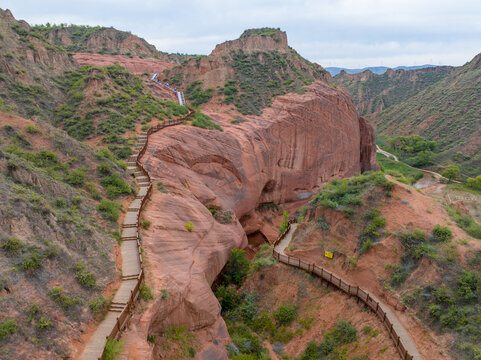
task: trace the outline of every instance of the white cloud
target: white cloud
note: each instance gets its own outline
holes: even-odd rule
[[[14,15],[31,23],[69,23],[110,26],[123,30],[128,30],[154,44],[161,51],[209,54],[217,43],[237,37],[245,28],[266,26],[279,27],[287,31],[290,44],[306,58],[317,61],[324,65],[361,66],[385,64],[392,66],[428,62],[458,64],[464,63],[481,50],[481,1],[475,0],[264,0],[135,0],[84,0],[80,3],[61,0],[44,0],[40,2],[33,0],[3,0],[1,6],[12,10]]]

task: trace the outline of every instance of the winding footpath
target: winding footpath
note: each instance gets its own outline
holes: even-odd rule
[[[356,297],[363,302],[378,316],[385,326],[389,333],[400,355],[402,360],[423,360],[412,339],[407,331],[390,308],[370,293],[356,286],[350,284],[339,276],[321,267],[314,264],[308,264],[297,258],[291,257],[285,254],[284,251],[289,244],[298,225],[295,223],[290,224],[286,232],[280,236],[274,247],[273,256],[281,262],[289,265],[303,269],[318,276],[347,294]]]
[[[426,173],[433,175],[438,179],[442,179],[446,181],[450,181],[456,183],[461,183],[460,181],[454,180],[450,180],[447,178],[436,172],[431,171],[420,168],[417,168],[409,165],[399,160],[398,157],[384,150],[382,150],[376,143],[376,152],[381,154],[389,158],[391,158],[395,161],[400,163],[410,168]]]
[[[191,108],[186,116],[176,120],[168,120],[161,123],[140,134],[134,154],[127,159],[127,170],[134,176],[137,189],[136,197],[129,206],[121,227],[121,239],[122,271],[121,284],[112,301],[105,317],[90,338],[81,355],[79,360],[95,360],[103,358],[105,346],[108,339],[119,339],[122,332],[126,327],[131,316],[131,310],[135,305],[144,276],[138,229],[140,213],[152,191],[152,182],[150,176],[139,161],[147,148],[149,135],[166,127],[181,124],[195,113]],[[172,88],[168,90],[176,92],[180,105],[185,105],[183,93]]]
[[[150,79],[150,80],[159,85],[173,92],[177,95],[177,97],[179,104],[185,106],[186,104],[183,92],[178,90],[177,88],[171,86],[170,84],[162,82],[163,81],[158,80],[158,73],[153,73]]]

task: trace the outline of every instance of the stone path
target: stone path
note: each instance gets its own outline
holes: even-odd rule
[[[150,80],[167,89],[177,94],[178,101],[180,105],[185,106],[186,104],[183,92],[178,90],[177,89],[177,88],[171,86],[171,85],[158,80],[158,73],[153,73],[150,79]]]
[[[381,154],[389,158],[392,158],[394,161],[399,162],[406,166],[419,171],[433,175],[438,179],[442,179],[446,181],[450,181],[456,183],[461,183],[460,181],[454,180],[450,180],[440,174],[439,173],[428,170],[423,169],[414,167],[407,164],[399,160],[395,155],[383,150],[377,145],[376,146],[376,152]]]
[[[131,314],[131,308],[137,298],[140,287],[143,280],[143,268],[138,231],[140,213],[152,190],[152,183],[149,175],[140,163],[140,159],[146,148],[148,141],[148,135],[167,127],[181,124],[195,113],[189,107],[189,113],[181,119],[164,121],[141,134],[134,154],[128,158],[127,167],[128,171],[134,176],[137,187],[137,193],[136,197],[129,206],[123,221],[121,234],[122,274],[122,282],[113,299],[106,317],[99,325],[90,338],[80,357],[81,360],[94,360],[101,359],[108,338],[119,338],[121,332],[126,326]]]
[[[138,289],[142,280],[142,265],[140,251],[140,245],[138,235],[138,227],[141,208],[150,193],[151,186],[150,177],[139,165],[137,159],[141,150],[146,146],[147,140],[147,131],[140,135],[137,149],[137,153],[131,156],[127,164],[129,171],[134,175],[137,186],[137,196],[129,206],[123,222],[121,235],[122,239],[121,247],[122,261],[122,282],[113,299],[108,312],[105,318],[99,325],[89,340],[80,358],[82,360],[94,360],[101,358],[108,338],[117,330],[118,333],[128,320],[128,304],[133,302],[137,295]]]
[[[416,346],[411,337],[407,331],[398,319],[396,315],[392,312],[390,308],[374,296],[369,293],[369,297],[379,304],[380,307],[386,314],[387,319],[393,324],[393,328],[399,337],[405,348],[413,357],[413,360],[423,360],[423,358],[420,354]],[[275,247],[275,251],[282,255],[287,256],[284,251],[289,244],[298,225],[297,223],[291,224],[288,232]],[[338,275],[333,273],[336,277],[346,282]],[[332,273],[331,269],[328,271]]]

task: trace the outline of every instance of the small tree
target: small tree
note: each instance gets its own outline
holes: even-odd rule
[[[233,283],[238,286],[242,285],[243,280],[247,274],[249,269],[249,263],[246,258],[244,250],[236,249],[232,249],[231,253],[231,257],[229,259],[224,271],[224,279],[229,283]]]
[[[287,211],[284,211],[282,217],[282,222],[279,228],[280,234],[284,233],[287,229],[289,224],[289,215]]]
[[[450,181],[459,177],[460,173],[460,168],[458,165],[452,164],[447,166],[446,166],[445,170],[440,174]]]

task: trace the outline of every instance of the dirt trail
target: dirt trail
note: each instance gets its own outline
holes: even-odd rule
[[[423,358],[419,352],[407,330],[406,330],[397,317],[390,309],[387,305],[382,302],[376,297],[371,294],[370,293],[370,297],[379,303],[379,304],[386,313],[387,317],[393,325],[393,327],[400,338],[406,349],[413,357],[412,360],[423,360]],[[282,240],[275,246],[275,250],[281,254],[285,256],[284,251],[289,244],[297,227],[298,224],[291,224],[290,230]],[[334,273],[332,274],[342,279],[339,275]],[[333,270],[328,270],[331,272]]]

